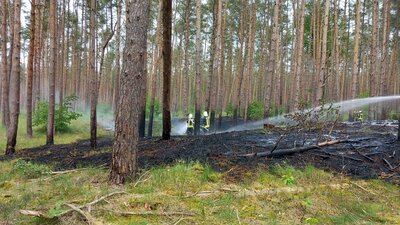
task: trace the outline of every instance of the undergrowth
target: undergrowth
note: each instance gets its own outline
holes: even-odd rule
[[[366,181],[354,180],[344,176],[334,175],[311,166],[299,169],[283,163],[269,168],[261,168],[246,175],[243,181],[233,183],[225,179],[227,175],[213,170],[210,166],[195,162],[177,162],[173,165],[146,169],[141,171],[138,180],[123,186],[113,186],[108,183],[108,168],[84,168],[67,174],[51,175],[46,166],[19,161],[0,162],[0,221],[18,224],[85,224],[83,219],[78,213],[71,213],[57,220],[52,219],[68,209],[65,204],[83,205],[115,191],[125,191],[127,194],[117,195],[92,206],[90,214],[105,224],[172,224],[181,219],[183,224],[352,224],[395,224],[400,222],[399,202],[400,190],[398,186],[375,180]],[[158,212],[178,212],[193,213],[193,216],[177,215],[173,216],[149,215],[121,216],[119,212],[151,213]],[[18,214],[19,209],[39,210],[51,219],[35,219]],[[28,168],[36,168],[33,176],[24,173]]]

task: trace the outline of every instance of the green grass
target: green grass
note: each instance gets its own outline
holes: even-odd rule
[[[100,221],[110,224],[151,224],[174,223],[182,216],[161,216],[153,215],[119,216],[115,211],[126,212],[177,212],[182,211],[195,213],[195,216],[183,216],[185,223],[222,224],[253,224],[398,224],[400,220],[399,187],[378,180],[362,181],[340,176],[335,176],[310,166],[303,169],[298,169],[284,164],[268,169],[261,168],[245,181],[240,183],[231,183],[224,181],[224,175],[213,171],[209,166],[194,162],[178,162],[174,165],[142,170],[139,182],[133,182],[124,186],[113,186],[108,183],[108,169],[94,168],[84,168],[76,172],[60,175],[50,175],[45,173],[33,179],[26,177],[23,173],[13,171],[16,161],[0,162],[0,222],[10,221],[19,224],[60,224],[77,223],[83,219],[74,214],[67,216],[62,220],[38,219],[22,216],[18,213],[18,209],[28,209],[40,211],[49,216],[54,216],[67,209],[63,204],[67,202],[77,205],[82,205],[114,191],[123,190],[128,194],[113,197],[93,207],[91,214]],[[250,190],[287,190],[256,195],[244,194]],[[286,185],[283,178],[289,173],[293,178],[296,184]],[[376,194],[373,194],[361,189],[352,183],[360,185]],[[334,185],[339,185],[339,188],[330,188]],[[300,189],[296,192],[290,192],[294,189]]]
[[[36,147],[46,144],[46,133],[41,131],[38,127],[34,127],[33,132],[33,137],[29,139],[26,133],[26,114],[21,114],[19,118],[19,122],[17,138],[17,143],[16,150],[20,149]],[[54,138],[55,144],[65,144],[72,143],[78,140],[87,139],[90,137],[90,131],[89,120],[82,118],[71,122],[71,131],[67,133],[56,133]],[[6,143],[6,130],[4,126],[0,124],[0,154],[4,154],[5,147]],[[98,129],[98,137],[109,135],[111,135],[102,129]]]

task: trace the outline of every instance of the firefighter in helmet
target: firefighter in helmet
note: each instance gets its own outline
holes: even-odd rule
[[[363,112],[361,111],[359,111],[355,113],[355,120],[358,121],[363,122]]]
[[[204,111],[203,116],[201,119],[201,127],[204,132],[208,132],[210,127],[210,118],[207,112],[208,111]]]
[[[187,133],[188,135],[192,135],[194,131],[194,124],[193,115],[191,114],[188,115],[187,124]]]

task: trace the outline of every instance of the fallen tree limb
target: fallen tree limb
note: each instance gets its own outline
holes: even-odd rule
[[[63,204],[71,208],[72,210],[77,212],[85,218],[89,225],[99,225],[100,223],[92,216],[88,213],[85,212],[76,206],[72,204],[66,203]]]
[[[394,168],[390,163],[389,161],[384,158],[382,158],[383,160],[387,165],[390,170],[393,170]]]
[[[79,171],[79,169],[75,169],[74,170],[70,170],[60,171],[56,171],[50,173],[53,175],[59,175],[68,173],[77,172]]]
[[[328,155],[336,156],[337,157],[341,157],[349,159],[356,161],[362,162],[363,160],[353,157],[345,155],[336,154],[324,151],[321,151],[324,153]]]
[[[323,147],[342,143],[354,143],[362,141],[372,139],[370,138],[361,138],[357,139],[351,139],[339,140],[327,141],[313,145],[309,146],[299,147],[288,149],[284,149],[272,151],[266,151],[254,153],[238,155],[235,156],[244,157],[258,157],[277,156],[288,155],[296,153],[300,153],[306,151],[315,149],[319,149]]]
[[[19,214],[20,213],[23,215],[34,217],[41,218],[49,218],[48,216],[43,213],[38,211],[28,210],[19,210]]]
[[[175,212],[163,212],[155,211],[137,212],[130,212],[114,211],[110,211],[113,213],[123,216],[196,216],[196,213],[192,212],[179,211]]]
[[[331,145],[348,142],[350,140],[335,140],[333,141],[332,141],[320,143],[317,145],[307,146],[295,148],[288,149],[284,149],[272,151],[267,151],[254,153],[248,154],[239,155],[237,156],[244,157],[259,157],[276,156],[287,155],[296,153],[300,153],[306,151],[314,149],[318,149],[325,146]]]
[[[56,215],[53,217],[61,217],[74,211],[75,211],[79,212],[75,209],[78,209],[82,211],[82,209],[87,208],[89,212],[91,211],[91,207],[96,204],[114,195],[123,194],[127,194],[127,192],[121,191],[116,191],[118,192],[113,192],[106,195],[102,197],[91,202],[87,203],[83,205],[77,206],[72,205],[68,203],[65,203],[63,204],[71,208]],[[19,210],[19,212],[23,215],[40,218],[44,218],[49,219],[50,217],[43,213],[39,211],[29,210]],[[74,208],[70,207],[73,206]]]

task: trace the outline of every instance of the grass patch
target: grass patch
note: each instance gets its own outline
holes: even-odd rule
[[[79,118],[79,119],[71,122],[71,128],[69,132],[65,133],[56,133],[54,138],[55,144],[66,144],[75,142],[81,140],[88,139],[90,136],[90,128],[89,121],[83,118]],[[28,138],[26,134],[26,114],[21,114],[19,118],[19,122],[17,138],[17,143],[16,147],[17,151],[20,149],[31,148],[41,146],[46,144],[46,133],[43,133],[39,128],[35,127],[33,130],[33,138]],[[6,141],[6,130],[4,126],[0,124],[0,134],[2,134],[0,137],[0,150],[5,149]],[[100,128],[98,131],[98,137],[108,136],[111,134],[106,131]],[[1,155],[5,153],[1,150]]]
[[[310,166],[298,169],[285,164],[268,169],[258,169],[253,180],[238,184],[226,183],[222,174],[215,172],[207,165],[203,165],[197,162],[178,162],[174,165],[152,168],[142,171],[139,181],[120,187],[108,185],[108,169],[85,168],[77,172],[59,175],[42,174],[33,178],[13,171],[17,161],[0,162],[0,221],[11,221],[21,224],[63,224],[59,221],[34,219],[17,214],[19,209],[29,209],[41,211],[50,216],[54,216],[67,209],[63,204],[67,202],[77,205],[85,204],[114,191],[123,190],[128,194],[113,197],[93,207],[91,214],[101,221],[111,224],[156,224],[176,222],[181,216],[160,216],[154,215],[120,216],[114,212],[193,212],[196,216],[183,216],[186,223],[223,224],[264,224],[397,224],[400,220],[399,187],[376,180],[366,181],[357,181],[345,177],[335,176]],[[301,188],[299,192],[282,191],[259,195],[243,195],[245,190],[292,190],[292,188]],[[284,176],[292,175],[297,184],[289,186],[285,184]],[[356,182],[378,194],[372,195],[350,183]],[[328,186],[341,183],[343,187],[333,189]],[[81,220],[78,215],[74,215],[77,221]],[[66,221],[71,222],[70,215]],[[33,164],[29,166],[41,166]]]

